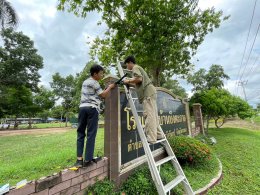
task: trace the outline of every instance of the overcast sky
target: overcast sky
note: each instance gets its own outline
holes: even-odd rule
[[[19,26],[17,30],[21,31],[32,39],[39,53],[44,59],[44,67],[40,72],[42,85],[48,86],[54,73],[58,72],[63,76],[79,73],[90,59],[88,54],[89,50],[89,46],[87,42],[93,40],[97,35],[102,36],[105,30],[105,25],[97,26],[97,21],[100,20],[100,15],[91,12],[86,19],[78,18],[72,14],[55,10],[57,3],[55,0],[9,0],[16,10],[20,20]],[[237,85],[239,80],[244,81],[245,93],[250,104],[254,106],[260,102],[260,31],[257,35],[254,46],[252,47],[260,21],[260,1],[257,2],[243,62],[242,61],[251,19],[252,17],[255,0],[200,0],[199,6],[203,9],[214,6],[218,10],[222,10],[225,15],[232,15],[229,19],[223,22],[219,28],[208,34],[193,60],[195,64],[195,70],[202,68],[208,69],[213,64],[218,64],[223,66],[226,74],[230,75],[230,80],[225,82],[225,88],[234,94],[244,98],[242,87]],[[188,85],[185,81],[181,81],[181,85],[189,92],[192,86]]]

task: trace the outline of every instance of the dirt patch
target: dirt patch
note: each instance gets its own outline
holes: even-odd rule
[[[0,136],[7,136],[24,135],[39,135],[48,134],[63,133],[68,131],[73,130],[72,128],[68,127],[67,128],[63,127],[64,128],[51,128],[39,129],[35,129],[19,130],[0,130]]]
[[[227,127],[241,128],[251,130],[259,130],[260,132],[260,124],[258,123],[242,120],[228,120],[223,126],[224,128]]]

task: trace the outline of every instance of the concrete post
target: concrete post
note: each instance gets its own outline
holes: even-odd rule
[[[205,135],[203,121],[202,113],[201,108],[201,104],[197,103],[193,104],[193,109],[195,121],[195,132],[193,132],[193,136],[197,135],[197,134],[202,132],[203,134],[204,135]]]

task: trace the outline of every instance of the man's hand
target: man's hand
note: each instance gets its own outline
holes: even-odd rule
[[[135,77],[131,78],[125,78],[127,79],[123,80],[124,84],[129,85],[133,85],[133,86],[142,82],[142,77]]]
[[[123,83],[126,84],[130,84],[131,81],[130,78],[127,78],[123,80]]]
[[[100,97],[105,98],[108,94],[111,89],[115,88],[116,84],[114,83],[110,84],[109,84],[107,88],[99,95]]]
[[[116,84],[114,83],[111,84],[110,85],[109,83],[108,88],[112,89],[115,88]]]

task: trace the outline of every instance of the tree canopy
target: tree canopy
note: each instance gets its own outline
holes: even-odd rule
[[[215,124],[218,128],[219,127],[223,125],[227,117],[236,116],[236,115],[242,119],[244,119],[253,115],[253,110],[247,102],[236,96],[231,95],[227,90],[223,89],[220,89],[212,88],[210,89],[196,92],[191,98],[190,102],[191,104],[195,103],[199,103],[203,106],[201,107],[203,116],[206,119],[207,123],[207,129],[208,127],[210,118],[215,120]],[[223,120],[222,121],[221,125],[217,124],[219,119]]]
[[[59,73],[56,73],[52,76],[53,80],[50,84],[52,88],[54,93],[59,100],[60,98],[62,102],[61,103],[65,113],[66,113],[66,127],[67,125],[67,121],[69,112],[75,110],[75,104],[74,106],[73,101],[75,94],[75,90],[76,84],[74,76],[70,75],[66,77],[62,77]]]
[[[210,68],[208,72],[203,68],[200,69],[192,75],[190,74],[188,77],[187,81],[193,85],[194,86],[192,90],[193,91],[200,91],[202,90],[214,88],[219,89],[223,88],[224,84],[224,79],[229,79],[229,76],[224,73],[224,70],[222,66],[213,64]]]
[[[217,11],[213,8],[201,11],[197,6],[198,1],[184,0],[171,0],[167,1],[155,0],[134,0],[130,1],[124,0],[104,0],[100,1],[92,0],[59,0],[58,8],[61,10],[67,10],[81,17],[87,17],[87,13],[93,11],[99,11],[102,15],[102,20],[108,27],[104,38],[97,37],[92,46],[91,55],[98,58],[105,66],[115,62],[117,58],[122,59],[127,55],[132,54],[137,58],[137,62],[146,69],[153,77],[155,85],[159,86],[161,76],[171,77],[174,74],[186,74],[192,66],[190,59],[196,52],[198,47],[203,41],[206,35],[221,24],[222,11]]]
[[[34,44],[32,40],[21,32],[15,32],[13,29],[9,28],[1,31],[3,42],[3,46],[0,47],[0,100],[0,116],[11,116],[20,117],[24,115],[29,113],[29,107],[31,112],[37,112],[41,110],[36,105],[34,101],[34,97],[38,95],[36,94],[42,90],[38,88],[38,85],[40,76],[38,72],[43,66],[43,60],[41,56],[37,53],[37,49],[34,48]]]
[[[38,72],[43,66],[43,60],[41,56],[37,53],[37,49],[34,48],[34,43],[29,37],[25,35],[21,32],[17,32],[13,31],[10,27],[9,29],[5,29],[0,32],[2,36],[4,45],[0,47],[0,86],[8,86],[17,87],[23,85],[29,88],[33,91],[36,91],[40,76]]]

